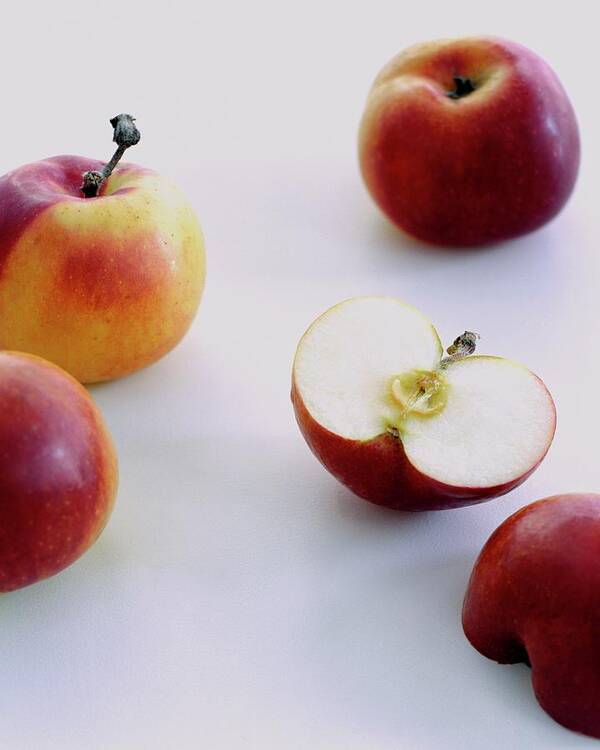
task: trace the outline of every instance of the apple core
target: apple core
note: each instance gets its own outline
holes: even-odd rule
[[[453,341],[447,350],[447,356],[441,358],[437,367],[433,370],[413,369],[392,378],[390,388],[393,401],[402,408],[397,420],[403,422],[409,415],[426,416],[438,415],[444,408],[448,398],[448,383],[442,373],[448,366],[469,356],[475,352],[476,344],[479,334],[470,331],[466,331]],[[393,435],[398,436],[400,432],[399,427],[393,426],[389,430]]]
[[[416,369],[402,374],[393,378],[390,386],[392,397],[401,408],[401,420],[409,413],[424,416],[429,416],[441,412],[446,404],[447,396],[447,382],[440,372]]]

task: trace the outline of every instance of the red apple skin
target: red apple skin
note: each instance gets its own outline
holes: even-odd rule
[[[463,628],[471,644],[485,656],[502,664],[523,662],[531,664],[533,688],[540,705],[557,721],[568,728],[600,739],[600,494],[566,494],[548,498],[532,503],[511,516],[493,533],[480,554],[471,576],[463,606]]]
[[[476,504],[505,494],[524,482],[539,465],[545,456],[553,439],[555,422],[545,451],[536,464],[526,473],[505,484],[488,487],[462,487],[447,485],[421,473],[408,460],[401,441],[386,433],[370,441],[359,441],[348,439],[333,433],[318,423],[310,414],[300,396],[294,381],[292,381],[291,399],[299,428],[312,452],[329,472],[354,493],[365,500],[394,510],[411,511],[445,510]]]
[[[205,265],[202,233],[191,206],[177,188],[154,171],[131,164],[120,164],[101,186],[98,197],[85,199],[81,192],[82,176],[85,171],[102,169],[101,162],[77,156],[58,156],[19,167],[0,179],[0,349],[24,351],[52,361],[86,384],[125,376],[158,360],[177,344],[191,325],[203,291]]]
[[[368,98],[359,134],[359,159],[364,180],[374,200],[393,223],[411,235],[429,243],[448,246],[472,246],[496,242],[527,233],[545,224],[561,210],[572,192],[578,172],[580,153],[578,128],[573,108],[558,78],[544,60],[521,44],[493,37],[479,37],[425,43],[411,47],[392,60],[378,75]],[[446,95],[455,88],[453,76],[473,79],[477,90],[459,99],[451,99]]]
[[[59,572],[79,557],[97,538],[107,521],[113,506],[117,485],[117,460],[111,439],[100,414],[87,392],[76,380],[56,366],[36,356],[11,352],[0,352],[0,592],[6,592],[26,586]]]

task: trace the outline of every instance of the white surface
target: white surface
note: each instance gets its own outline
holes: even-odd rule
[[[0,48],[3,105],[0,171],[62,151],[107,158],[110,148],[109,117],[122,110],[136,114],[144,137],[132,159],[172,175],[190,195],[205,228],[209,263],[208,285],[200,316],[186,341],[160,364],[135,376],[94,390],[120,449],[122,479],[117,508],[101,540],[84,558],[56,578],[2,598],[0,637],[1,688],[0,748],[88,750],[287,748],[362,750],[538,749],[597,747],[597,743],[559,728],[534,702],[527,667],[500,667],[478,655],[465,641],[459,623],[461,600],[474,558],[487,536],[513,510],[533,499],[563,491],[598,490],[598,277],[600,266],[598,207],[600,113],[596,77],[597,25],[590,2],[415,3],[377,2],[156,3],[54,2],[3,6]],[[481,350],[522,360],[543,376],[557,402],[559,418],[556,440],[543,466],[524,486],[503,499],[470,509],[423,515],[393,514],[354,498],[321,469],[296,430],[288,397],[290,364],[298,338],[317,314],[345,296],[374,293],[403,296],[433,320],[446,343],[467,327],[482,332]],[[526,43],[551,61],[572,96],[582,127],[584,161],[576,194],[559,220],[530,237],[482,252],[448,253],[423,248],[397,235],[374,209],[359,179],[355,155],[356,128],[369,84],[382,63],[414,40],[491,31]]]

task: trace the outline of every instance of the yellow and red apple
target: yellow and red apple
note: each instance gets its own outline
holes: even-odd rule
[[[473,569],[463,607],[463,628],[471,644],[486,657],[503,664],[523,662],[531,666],[533,687],[540,704],[554,719],[570,729],[600,738],[600,495],[584,494],[568,494],[551,497],[532,503],[511,516],[496,530],[484,546]]]
[[[117,485],[117,460],[111,439],[100,414],[86,390],[73,378],[55,365],[35,356],[11,352],[0,352],[0,592],[11,591],[53,575],[69,565],[90,547],[105,526],[113,506]]]
[[[202,233],[191,206],[176,187],[153,171],[130,164],[119,165],[102,184],[97,197],[85,198],[81,190],[83,173],[103,168],[100,162],[77,156],[58,156],[20,167],[0,179],[0,348],[29,352],[53,361],[84,383],[108,380],[126,375],[159,359],[178,343],[192,323],[203,289],[205,266]]]
[[[359,154],[362,173],[371,196],[392,222],[411,235],[428,242],[448,246],[468,246],[500,241],[534,230],[555,216],[570,196],[578,173],[580,149],[578,128],[573,108],[557,76],[543,59],[520,44],[493,37],[476,37],[417,44],[398,55],[381,70],[370,92],[360,127]]]
[[[397,299],[382,297],[358,297],[338,304],[319,317],[301,338],[293,364],[292,399],[299,428],[314,454],[331,473],[359,497],[390,508],[413,511],[452,508],[475,503],[504,494],[524,481],[544,458],[554,436],[556,415],[552,398],[541,380],[526,368],[503,358],[487,356],[445,357],[436,330],[421,313]]]

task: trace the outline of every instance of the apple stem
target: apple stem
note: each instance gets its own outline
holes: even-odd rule
[[[101,185],[112,173],[117,164],[125,152],[127,148],[137,144],[141,137],[140,132],[134,123],[136,119],[129,114],[122,113],[112,118],[110,122],[114,129],[113,140],[117,145],[117,149],[110,160],[100,172],[95,170],[84,173],[83,178],[83,183],[81,189],[85,198],[96,197]]]
[[[480,336],[479,334],[470,331],[466,331],[457,337],[451,345],[446,350],[448,356],[442,358],[440,362],[439,369],[445,369],[451,364],[467,357],[474,353],[476,348],[476,343]]]

